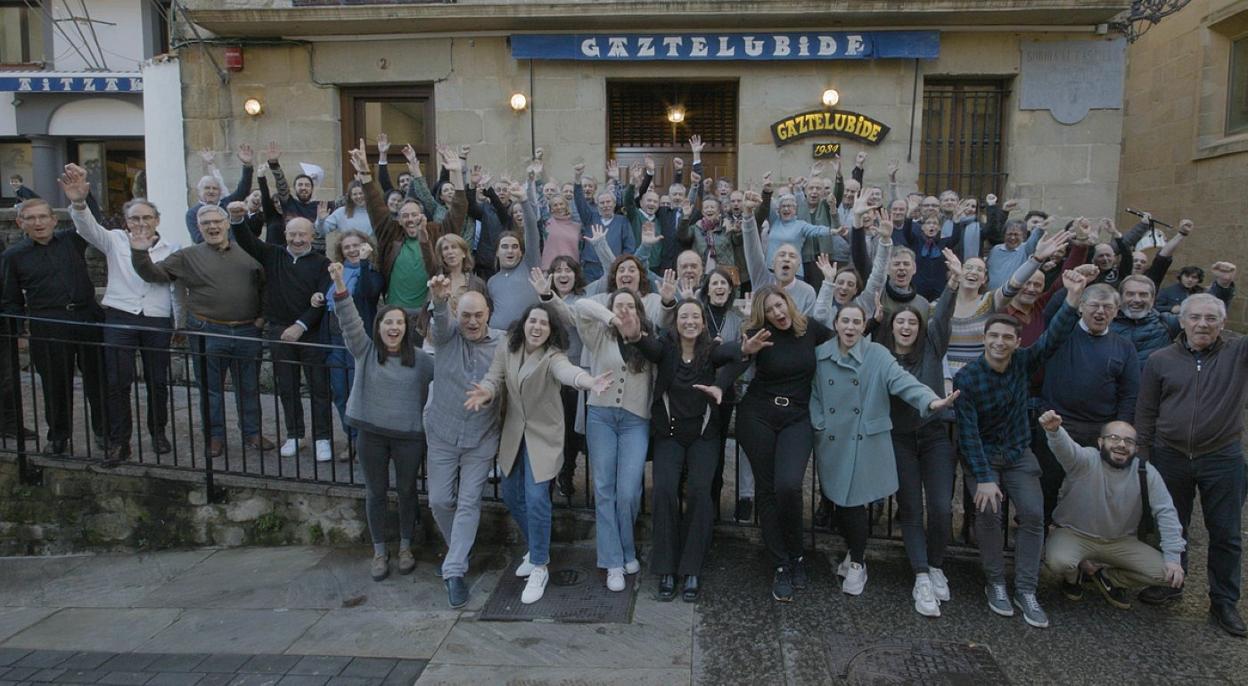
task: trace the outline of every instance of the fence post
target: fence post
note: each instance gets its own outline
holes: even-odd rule
[[[21,324],[20,320],[6,317],[3,323],[5,338],[4,345],[6,372],[12,386],[12,392],[0,402],[13,402],[12,413],[16,422],[16,442],[19,476],[19,482],[24,486],[37,486],[43,484],[43,468],[31,462],[26,451],[26,438],[24,410],[22,402],[21,375],[18,342]]]
[[[199,368],[202,372],[199,376],[200,387],[201,421],[204,444],[204,460],[206,502],[213,504],[223,503],[225,499],[225,491],[215,485],[213,462],[215,458],[211,455],[212,427],[210,420],[210,395],[208,385],[210,374],[206,350],[206,335],[195,336],[195,344],[199,358]],[[224,383],[219,381],[221,386],[224,404]]]

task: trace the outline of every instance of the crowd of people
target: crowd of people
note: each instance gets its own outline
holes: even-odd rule
[[[901,192],[895,163],[871,186],[862,152],[844,179],[839,158],[782,182],[766,172],[757,187],[705,176],[696,135],[668,188],[656,188],[656,162],[608,166],[600,182],[577,163],[565,184],[546,175],[541,149],[521,175],[494,179],[461,149],[438,146],[432,187],[414,149],[405,146],[406,169],[392,182],[384,134],[375,167],[361,142],[349,155],[354,174],[338,207],[314,199],[316,179],[301,173],[288,184],[274,143],[260,166],[251,147],[241,146],[242,178],[229,196],[219,175],[206,174],[185,220],[194,244],[183,247],[160,236],[158,208],[142,198],[126,204],[126,230],[103,228],[93,213],[85,170],[68,164],[61,182],[75,230],[57,231],[51,206],[36,197],[22,203],[18,222],[27,237],[3,253],[4,312],[29,316],[32,358],[43,383],[48,453],[63,454],[70,431],[73,369],[80,367],[107,466],[129,459],[135,350],[142,348],[152,447],[167,452],[168,348],[174,333],[203,339],[196,371],[209,396],[210,456],[222,454],[225,432],[223,376],[232,374],[242,437],[256,451],[277,449],[258,427],[258,361],[264,344],[271,350],[287,434],[279,454],[293,458],[311,434],[316,461],[333,461],[332,412],[338,411],[363,467],[374,580],[391,572],[384,523],[393,462],[399,514],[398,572],[413,571],[418,466],[427,468],[429,505],[448,550],[440,570],[452,608],[468,603],[467,571],[485,484],[497,467],[504,499],[527,550],[514,573],[527,578],[522,602],[539,602],[550,577],[552,492],[571,495],[580,452],[592,476],[598,563],[610,591],[621,592],[641,567],[635,533],[646,463],[652,461],[653,547],[648,564],[661,600],[697,601],[712,534],[730,426],[743,452],[737,518],[757,516],[778,602],[790,602],[809,584],[802,487],[813,455],[821,498],[815,523],[835,521],[849,548],[836,570],[846,595],[866,589],[870,504],[896,495],[917,613],[936,618],[954,595],[943,568],[959,468],[985,578],[984,599],[993,613],[1050,625],[1036,592],[1043,563],[1071,599],[1095,589],[1116,607],[1130,607],[1132,587],[1142,602],[1163,604],[1182,595],[1188,565],[1186,542],[1197,493],[1208,534],[1210,616],[1229,634],[1246,634],[1239,611],[1242,506],[1246,495],[1241,418],[1248,385],[1248,339],[1222,336],[1237,268],[1217,261],[1207,292],[1200,267],[1184,267],[1173,285],[1164,284],[1175,252],[1195,227],[1186,219],[1154,256],[1135,249],[1154,224],[1148,216],[1124,235],[1111,219],[1059,222],[1035,207],[1018,218],[1020,201]],[[100,308],[87,274],[84,251],[89,243],[107,256],[108,282]],[[1015,521],[1013,593],[1004,568],[1005,496]],[[311,400],[310,432],[304,422],[303,383]],[[107,342],[102,365],[91,352]]]

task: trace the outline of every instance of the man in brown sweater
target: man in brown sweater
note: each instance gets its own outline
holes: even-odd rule
[[[1183,332],[1175,343],[1152,354],[1144,368],[1136,410],[1140,457],[1149,460],[1162,476],[1174,502],[1186,539],[1196,492],[1200,494],[1204,521],[1209,537],[1207,564],[1211,619],[1225,631],[1238,637],[1248,635],[1237,607],[1240,592],[1242,541],[1241,526],[1243,505],[1248,488],[1242,445],[1242,412],[1248,396],[1248,336],[1225,341],[1221,335],[1226,317],[1225,303],[1210,294],[1196,294],[1183,301],[1179,317]],[[1161,586],[1148,588],[1140,594],[1141,601],[1158,604],[1177,599],[1182,590]],[[1182,559],[1186,571],[1187,554]]]
[[[232,376],[241,431],[247,447],[270,451],[275,445],[260,434],[259,361],[261,351],[260,330],[256,325],[261,313],[261,294],[265,281],[262,266],[229,239],[229,224],[226,210],[214,205],[204,205],[197,213],[197,220],[204,242],[179,251],[162,261],[153,263],[149,255],[150,239],[131,234],[132,264],[140,277],[149,282],[176,284],[185,295],[186,330],[193,334],[215,334],[192,338],[191,347],[200,383],[206,385],[209,401],[204,423],[211,428],[207,454],[213,458],[223,453],[225,433],[225,414],[222,384],[227,369]]]

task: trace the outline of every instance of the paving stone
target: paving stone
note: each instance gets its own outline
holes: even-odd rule
[[[374,679],[384,679],[393,669],[397,664],[399,660],[378,658],[355,658],[339,675],[346,677],[358,677]]]
[[[13,666],[24,667],[49,668],[57,666],[64,662],[76,653],[70,651],[48,650],[34,650],[21,659],[14,663]]]
[[[5,679],[19,682],[29,679],[35,674],[41,671],[40,668],[30,667],[12,667],[4,675]]]
[[[228,673],[206,673],[201,681],[197,682],[196,686],[226,686],[235,676],[233,672]]]
[[[295,675],[324,676],[337,676],[353,659],[349,656],[306,655],[300,658],[298,663],[288,670],[286,674]]]
[[[209,673],[232,673],[237,671],[252,656],[243,654],[215,654],[209,656],[201,661],[196,667],[197,671]]]
[[[111,658],[116,656],[116,653],[100,652],[82,652],[76,654],[61,664],[60,666],[67,669],[97,669]]]
[[[256,610],[220,609],[191,609],[182,611],[177,621],[144,643],[141,649],[156,652],[190,652],[221,651],[242,654],[281,654],[323,616],[323,611],[271,609]]]
[[[116,686],[139,686],[145,683],[152,678],[152,673],[148,672],[134,671],[113,671],[106,674],[98,683]]]
[[[68,670],[53,668],[47,668],[39,670],[28,679],[33,682],[55,682],[60,677],[65,674]]]
[[[349,677],[339,676],[331,678],[327,683],[327,686],[379,686],[383,683],[383,679],[372,679],[360,677]]]
[[[327,676],[297,675],[288,674],[278,682],[278,686],[325,686],[331,677]]]
[[[359,657],[430,658],[454,626],[460,614],[452,611],[402,611],[364,610],[358,608],[329,611],[291,646],[286,652],[319,655],[347,655]]]
[[[195,686],[206,676],[202,673],[188,672],[158,672],[147,682],[146,686]]]
[[[197,665],[210,655],[206,653],[181,653],[179,654],[158,654],[151,663],[143,667],[144,671],[165,672],[177,672],[188,673],[202,671],[196,669]]]
[[[126,652],[134,650],[145,641],[170,625],[179,617],[182,611],[175,609],[134,609],[66,608],[14,635],[5,642],[8,647],[73,647],[75,651],[84,650]]]
[[[89,562],[69,570],[53,584],[45,585],[42,604],[52,607],[73,607],[78,608],[101,607],[115,608],[135,606],[142,598],[168,584],[181,574],[219,551],[207,550],[167,551],[159,553],[117,554],[93,556]]]
[[[468,683],[477,686],[501,686],[515,684],[597,684],[601,683],[626,684],[630,686],[667,686],[690,683],[690,668],[614,668],[607,671],[599,668],[585,667],[530,667],[508,666],[504,668],[493,666],[473,666],[442,664],[430,664],[421,675],[418,682],[420,686],[461,686]],[[727,683],[751,683],[735,681]]]
[[[427,663],[425,660],[404,660],[399,662],[386,678],[384,682],[387,686],[410,686],[415,683],[423,671]]]
[[[0,642],[4,641],[13,635],[35,624],[56,612],[58,608],[48,607],[0,607]],[[5,659],[0,655],[0,665],[5,665]],[[9,589],[5,588],[6,595]]]
[[[235,678],[229,682],[227,686],[275,686],[281,679],[283,675],[277,674],[241,673],[235,675]]]
[[[67,669],[64,674],[56,679],[56,683],[90,684],[98,682],[103,677],[109,673],[107,671],[94,669]]]
[[[150,666],[162,656],[158,654],[146,653],[124,653],[115,655],[100,666],[111,671],[126,672],[155,671]]]
[[[269,674],[283,674],[300,661],[300,655],[255,655],[238,670],[242,672]]]
[[[13,665],[33,651],[27,649],[9,648],[0,648],[0,667],[8,667]]]

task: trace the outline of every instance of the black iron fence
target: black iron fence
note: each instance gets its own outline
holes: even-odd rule
[[[350,366],[330,359],[335,346],[312,343],[282,343],[268,338],[158,329],[0,314],[0,416],[3,420],[0,453],[15,455],[25,482],[38,482],[40,470],[29,457],[39,454],[97,462],[106,467],[120,444],[129,455],[121,463],[201,473],[210,503],[222,497],[215,478],[226,475],[361,488],[365,482],[354,443],[335,406],[327,428],[312,417],[294,455],[282,456],[281,447],[290,433],[277,386],[278,369],[284,364],[303,381],[299,399],[305,421],[310,404],[308,380],[312,374],[345,374]],[[751,479],[742,479],[746,458],[730,434],[726,445],[722,492],[715,495],[720,525],[755,527],[755,516],[737,519],[735,507]],[[573,495],[555,495],[555,506],[593,512],[593,484],[588,458],[578,454]],[[872,505],[872,537],[900,540],[893,498]],[[170,346],[110,345],[107,330],[172,335]],[[823,527],[814,525],[821,500],[813,459],[806,475],[807,528],[812,540]],[[273,356],[280,345],[318,351],[297,370],[286,355]],[[314,436],[328,434],[332,452],[329,460],[318,461]],[[501,502],[499,479],[491,476],[483,498]],[[117,367],[131,363],[136,371],[130,384],[119,385]],[[969,506],[952,492],[955,503],[955,533]],[[67,421],[68,431],[57,434],[50,429],[49,414]],[[418,493],[428,495],[424,464],[419,465]],[[153,391],[161,371],[167,380],[166,394]],[[643,486],[643,513],[651,476],[647,472]],[[58,376],[68,382],[59,389],[48,387]],[[50,359],[75,368],[46,368]],[[128,422],[118,422],[118,413],[129,414]],[[156,435],[167,439],[167,445],[158,445]],[[55,335],[40,334],[51,327]]]

